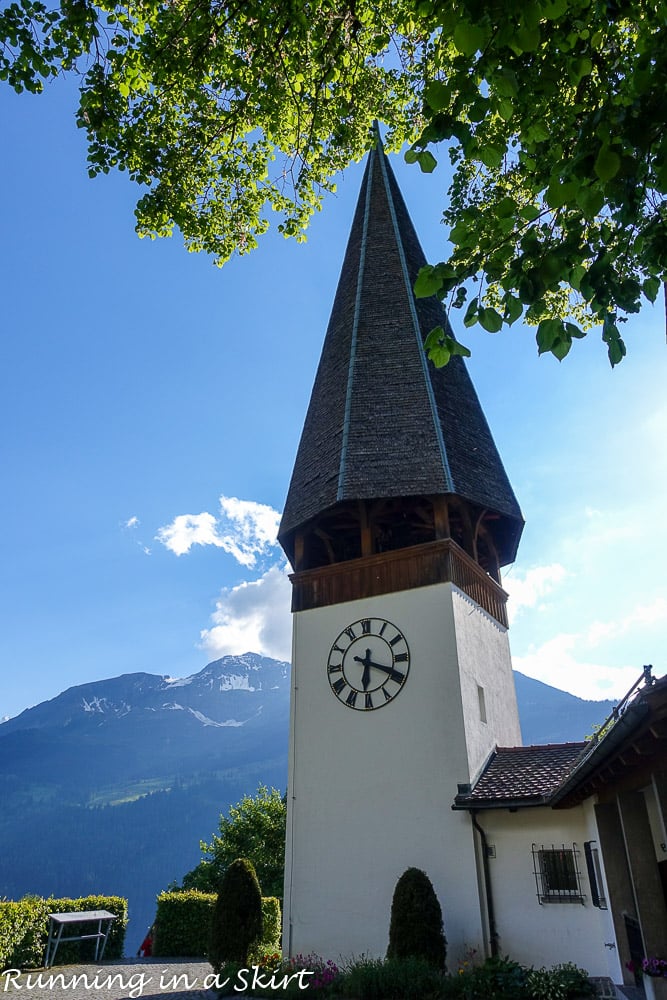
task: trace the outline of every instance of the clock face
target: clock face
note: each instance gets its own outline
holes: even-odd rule
[[[354,623],[342,631],[331,647],[327,664],[328,679],[333,692],[344,705],[355,710],[367,711],[380,708],[392,701],[402,688],[408,675],[410,663],[410,652],[405,637],[396,626],[382,618],[365,618]]]

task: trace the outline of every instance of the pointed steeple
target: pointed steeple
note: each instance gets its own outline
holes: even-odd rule
[[[368,160],[280,528],[279,539],[296,569],[305,569],[450,536],[497,579],[499,567],[513,561],[524,522],[463,361],[455,356],[444,369],[436,369],[426,357],[422,342],[434,326],[450,327],[439,299],[414,299],[413,284],[425,258],[392,170],[379,139]]]

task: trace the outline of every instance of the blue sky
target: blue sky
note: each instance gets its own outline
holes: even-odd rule
[[[0,554],[0,719],[75,685],[136,670],[183,677],[223,653],[253,651],[290,658],[289,588],[280,551],[273,543],[333,297],[361,177],[358,165],[346,172],[302,246],[271,232],[258,251],[218,269],[205,256],[186,253],[179,239],[140,242],[134,234],[132,210],[139,193],[123,175],[88,180],[83,137],[74,125],[75,92],[60,80],[38,98],[0,90],[3,150],[0,166],[2,241],[0,395],[2,550]],[[663,675],[667,630],[664,512],[667,477],[664,314],[661,301],[626,326],[629,357],[613,372],[595,331],[562,363],[537,356],[532,329],[518,327],[497,336],[469,330],[461,337],[473,350],[470,371],[527,522],[517,562],[503,574],[512,613],[511,644],[517,669],[587,698],[621,696],[648,661]],[[394,157],[394,167],[428,258],[444,257],[446,232],[439,221],[448,183],[443,168],[428,177]]]

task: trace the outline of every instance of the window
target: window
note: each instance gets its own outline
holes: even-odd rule
[[[578,862],[579,851],[576,844],[570,846],[562,845],[558,847],[552,844],[549,848],[532,844],[532,851],[538,899],[540,903],[583,903],[583,897]]]
[[[479,710],[479,714],[481,722],[487,723],[487,716],[486,709],[484,687],[477,685],[478,698]]]
[[[584,842],[584,848],[588,874],[591,891],[591,901],[594,906],[603,909],[607,909],[606,899],[604,895],[604,884],[602,878],[598,847],[595,841]]]

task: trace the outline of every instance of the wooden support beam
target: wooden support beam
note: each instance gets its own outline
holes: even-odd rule
[[[434,497],[433,505],[434,513],[435,536],[436,540],[444,539],[450,537],[450,532],[449,513],[447,499],[444,495]]]
[[[361,499],[358,504],[359,510],[359,516],[361,540],[361,556],[369,556],[373,554],[373,541],[367,503]]]

